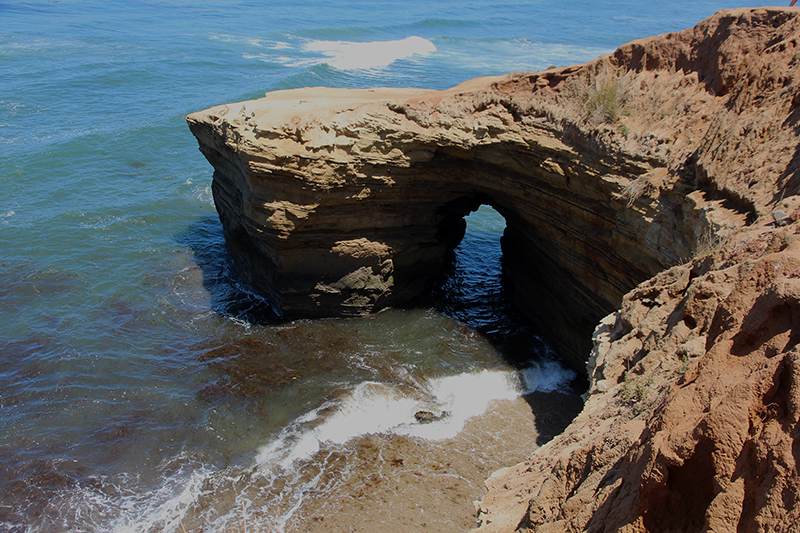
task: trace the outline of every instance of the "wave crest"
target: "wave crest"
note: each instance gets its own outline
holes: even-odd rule
[[[436,51],[435,45],[429,40],[417,36],[413,36],[401,40],[389,41],[361,42],[331,41],[316,41],[305,45],[305,50],[320,53],[331,59],[323,61],[332,67],[343,70],[367,69],[385,67],[400,59],[404,59],[417,55],[424,56]]]

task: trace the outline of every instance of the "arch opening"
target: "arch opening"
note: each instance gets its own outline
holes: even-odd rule
[[[506,362],[518,368],[525,367],[535,360],[557,357],[544,332],[524,315],[514,302],[514,281],[504,261],[503,243],[508,221],[488,197],[461,198],[450,205],[451,212],[439,229],[447,234],[450,247],[441,272],[431,283],[429,298],[432,307],[480,332],[491,342]],[[466,209],[471,209],[464,217],[459,215]]]
[[[482,323],[478,317],[458,317],[486,334],[512,365],[530,358],[531,349],[513,347],[524,343],[526,338],[541,341],[552,348],[542,347],[540,351],[549,351],[579,373],[585,373],[585,358],[591,348],[591,332],[608,305],[579,281],[562,263],[564,252],[573,253],[571,240],[558,235],[559,229],[554,222],[562,222],[557,218],[548,220],[538,216],[533,217],[501,189],[491,191],[462,193],[436,210],[436,235],[440,247],[446,251],[434,268],[443,272],[433,277],[432,297],[450,308],[448,312],[470,300],[465,298],[458,304],[448,301],[456,295],[444,296],[444,288],[453,283],[454,270],[458,270],[459,250],[467,234],[467,219],[490,212],[503,221],[502,228],[495,231],[494,243],[500,276],[494,290],[497,301],[491,312],[495,317]],[[503,337],[497,324],[510,321],[534,333]],[[549,211],[546,203],[536,207],[543,212]],[[466,238],[467,248],[475,246]]]

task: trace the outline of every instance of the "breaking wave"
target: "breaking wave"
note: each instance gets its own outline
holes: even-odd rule
[[[416,55],[424,56],[436,51],[435,45],[429,40],[417,36],[413,36],[401,40],[389,41],[361,42],[331,41],[317,41],[306,44],[305,49],[312,52],[317,52],[327,57],[325,61],[329,66],[342,70],[370,69],[385,67],[398,60],[412,57]]]

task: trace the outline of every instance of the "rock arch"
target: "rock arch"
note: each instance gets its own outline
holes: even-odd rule
[[[411,301],[443,267],[447,254],[463,238],[464,216],[486,202],[508,220],[502,247],[515,282],[516,301],[522,309],[552,330],[561,350],[579,367],[584,364],[594,324],[617,306],[623,293],[691,249],[682,218],[648,197],[639,202],[650,217],[646,224],[620,193],[632,176],[657,177],[663,170],[646,161],[632,161],[624,154],[605,153],[579,145],[546,122],[522,119],[513,107],[518,104],[500,90],[502,80],[483,80],[478,90],[463,86],[446,92],[390,90],[362,91],[311,89],[274,92],[259,100],[215,108],[188,119],[214,169],[213,193],[231,251],[243,275],[289,317],[356,315]]]
[[[691,257],[696,249],[768,212],[764,196],[783,178],[753,165],[760,158],[772,158],[776,169],[789,169],[792,153],[768,154],[759,140],[759,113],[742,111],[752,88],[732,89],[733,75],[745,60],[725,50],[732,59],[722,67],[704,60],[731,43],[713,37],[736,20],[722,17],[711,26],[686,32],[679,46],[665,38],[636,41],[590,63],[535,73],[476,79],[445,91],[402,89],[351,90],[312,88],[273,92],[258,100],[220,106],[188,116],[187,121],[214,169],[213,193],[229,246],[243,276],[289,317],[363,314],[413,299],[440,268],[447,252],[459,238],[460,218],[482,201],[493,205],[509,221],[503,247],[515,281],[517,304],[552,331],[559,349],[578,369],[584,366],[594,324],[618,306],[624,293],[661,270]],[[772,28],[788,15],[783,11],[753,11],[751,24]],[[794,142],[791,123],[771,133]],[[704,52],[687,56],[684,48]],[[615,100],[603,93],[612,87]]]
[[[477,87],[467,85],[444,91],[302,89],[271,93],[259,100],[218,107],[188,118],[204,154],[215,167],[213,193],[230,249],[242,275],[288,317],[357,315],[413,300],[442,268],[446,255],[463,236],[463,216],[484,202],[493,206],[508,220],[503,250],[515,281],[516,300],[522,309],[551,330],[559,348],[577,368],[584,366],[594,324],[618,305],[623,293],[691,251],[694,227],[683,219],[694,217],[699,224],[699,212],[686,211],[651,195],[641,195],[635,208],[622,190],[639,178],[651,186],[666,175],[666,164],[581,140],[568,127],[517,111],[526,103],[515,100],[520,88],[538,83],[538,74],[526,78],[481,80]]]
[[[797,330],[800,300],[800,71],[797,67],[800,12],[796,7],[725,10],[683,32],[636,41],[586,65],[472,81],[447,91],[309,89],[271,93],[261,100],[214,108],[187,117],[203,152],[215,168],[214,195],[229,244],[243,274],[290,313],[365,312],[412,296],[459,235],[459,216],[476,203],[489,201],[508,221],[505,252],[515,265],[518,300],[552,324],[563,353],[577,368],[583,365],[592,318],[616,307],[621,294],[661,267],[680,262],[627,292],[618,310],[599,322],[588,364],[589,386],[583,411],[563,433],[531,455],[526,462],[491,476],[477,516],[481,532],[527,530],[542,526],[568,531],[600,529],[630,531],[700,522],[722,532],[753,524],[752,529],[790,531],[798,522],[798,495],[797,442],[800,353]],[[699,499],[687,500],[681,482],[692,483],[698,471],[704,476]],[[619,100],[601,110],[598,95],[603,87],[614,87]]]

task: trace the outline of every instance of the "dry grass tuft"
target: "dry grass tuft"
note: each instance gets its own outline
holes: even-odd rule
[[[646,194],[649,195],[656,192],[657,188],[648,178],[649,177],[643,175],[632,181],[621,190],[621,195],[627,199],[627,206],[630,207],[641,197]]]
[[[619,81],[615,78],[605,78],[607,79],[597,81],[595,87],[590,93],[586,102],[586,107],[591,118],[596,121],[601,122],[613,123],[618,119],[620,108],[620,86]]]

